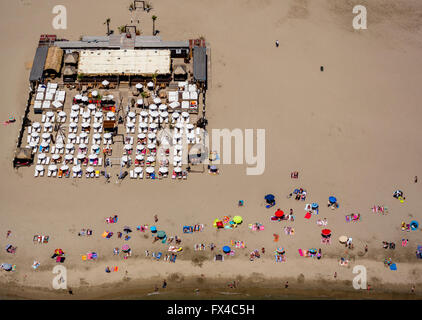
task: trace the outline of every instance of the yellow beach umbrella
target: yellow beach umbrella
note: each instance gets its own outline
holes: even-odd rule
[[[241,216],[235,216],[233,219],[233,221],[237,224],[243,223],[242,222],[243,220]]]

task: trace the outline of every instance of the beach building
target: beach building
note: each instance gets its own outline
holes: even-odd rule
[[[190,163],[189,151],[195,145],[204,143],[200,129],[205,127],[205,101],[208,63],[205,42],[199,39],[184,41],[164,41],[158,36],[137,36],[128,32],[120,35],[100,36],[84,36],[78,41],[68,41],[52,35],[41,35],[29,79],[31,88],[20,134],[14,163],[15,167],[35,164],[34,177],[87,178],[109,177],[113,167],[118,167],[117,174],[121,180],[127,175],[133,179],[161,179],[170,176],[174,179],[187,179],[186,166],[199,164]]]

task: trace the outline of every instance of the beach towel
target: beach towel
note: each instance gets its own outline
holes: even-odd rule
[[[279,238],[279,235],[277,234],[273,234],[274,238],[274,242],[278,242]]]
[[[264,226],[262,224],[259,228],[259,230],[262,230],[260,231],[264,230]]]
[[[299,255],[303,257],[304,255],[303,251],[301,250],[303,249],[298,249]]]
[[[350,222],[351,221],[351,217],[348,215],[346,215],[345,218],[346,218],[346,222]]]
[[[118,270],[118,266],[115,266],[113,270],[115,272],[119,271]]]
[[[390,265],[390,270],[396,271],[397,269],[397,267],[395,263],[394,263]]]
[[[312,215],[311,214],[310,212],[307,212],[304,218],[306,219],[310,219]]]

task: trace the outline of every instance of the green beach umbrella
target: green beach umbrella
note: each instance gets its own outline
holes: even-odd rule
[[[243,223],[242,222],[243,220],[241,216],[235,216],[233,219],[233,221],[237,224]]]

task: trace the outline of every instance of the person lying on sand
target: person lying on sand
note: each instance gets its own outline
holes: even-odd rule
[[[279,235],[277,234],[273,234],[274,238],[274,242],[278,242],[279,238]]]

